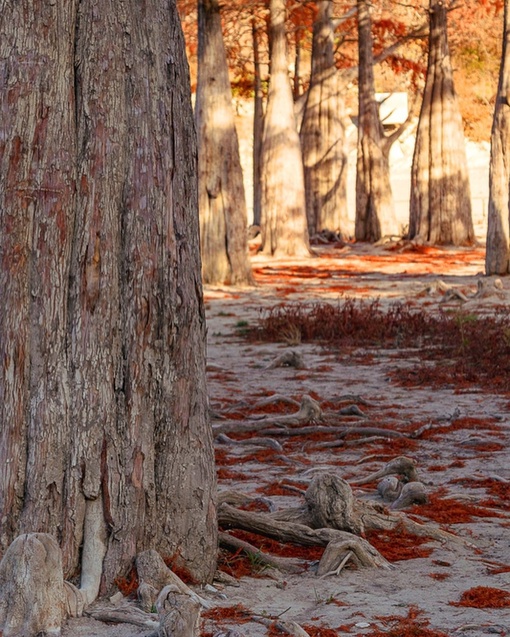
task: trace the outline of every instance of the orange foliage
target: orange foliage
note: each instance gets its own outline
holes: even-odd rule
[[[135,566],[133,566],[126,577],[117,577],[114,581],[119,590],[125,597],[129,597],[135,594],[138,588],[139,584],[138,576],[137,571]]]
[[[288,557],[305,560],[320,560],[324,551],[324,547],[316,546],[306,546],[281,543],[275,540],[252,533],[236,529],[228,531],[230,534],[249,543],[262,551],[281,557]]]
[[[459,602],[450,602],[451,605],[455,606],[459,606],[479,608],[503,608],[510,607],[510,592],[500,589],[491,587],[479,586],[469,589],[463,593]]]
[[[408,533],[402,525],[399,525],[391,530],[371,530],[367,532],[367,539],[388,561],[392,562],[413,559],[423,557],[427,557],[431,554],[433,549],[429,548],[419,548],[420,545],[428,542],[430,538],[424,537],[418,537],[412,534]]]
[[[418,618],[424,613],[415,607],[410,607],[407,617],[402,617],[393,615],[377,618],[385,625],[384,629],[376,629],[368,633],[365,633],[366,637],[448,637],[445,633],[428,628],[430,621]]]
[[[245,623],[250,621],[252,615],[251,611],[241,604],[236,604],[236,605],[225,607],[216,607],[212,609],[205,610],[201,613],[202,619],[209,619],[215,621],[229,621],[237,623]]]
[[[199,583],[193,576],[187,568],[187,567],[183,565],[181,556],[179,551],[177,551],[171,556],[163,557],[164,562],[169,569],[183,581],[187,584],[192,585]]]
[[[413,506],[411,510],[414,513],[442,524],[454,524],[470,522],[477,517],[502,517],[502,515],[483,507],[463,502],[450,498],[442,498],[441,496],[446,492],[443,488],[434,493],[429,494],[427,504],[417,505]]]

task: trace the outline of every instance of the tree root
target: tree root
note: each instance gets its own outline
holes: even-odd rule
[[[265,369],[274,369],[280,367],[292,367],[296,369],[306,369],[306,366],[302,357],[300,353],[294,350],[290,350],[283,353],[275,358],[270,364],[265,367]]]
[[[274,519],[265,514],[242,511],[237,510],[230,506],[224,504],[219,508],[218,515],[219,524],[224,528],[238,528],[270,537],[279,541],[308,546],[326,546],[331,542],[337,546],[337,553],[341,546],[344,552],[352,551],[358,558],[360,565],[365,566],[389,567],[388,562],[367,541],[348,532],[330,528],[323,528],[313,529],[303,524]]]
[[[283,448],[279,442],[267,437],[252,437],[247,439],[237,440],[230,438],[225,434],[220,434],[215,438],[217,443],[235,446],[242,446],[253,445],[261,447],[274,449],[279,452],[283,452]]]
[[[269,555],[247,542],[239,539],[225,532],[219,532],[219,543],[221,547],[236,551],[240,549],[247,555],[252,557],[255,561],[263,567],[274,568],[284,573],[302,573],[305,569],[305,563],[301,560],[290,558],[286,558]]]
[[[350,484],[357,485],[362,485],[372,482],[389,475],[395,474],[402,475],[405,479],[406,482],[419,481],[414,461],[411,459],[404,456],[400,456],[387,463],[382,469],[363,478],[352,480],[350,480]]]

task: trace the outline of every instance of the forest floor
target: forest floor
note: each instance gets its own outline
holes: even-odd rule
[[[367,539],[389,560],[392,568],[355,568],[348,562],[338,575],[318,577],[315,571],[322,549],[279,544],[264,540],[257,546],[302,560],[303,571],[294,575],[263,567],[259,560],[221,549],[220,568],[235,577],[231,584],[216,584],[217,593],[202,592],[215,606],[202,614],[201,637],[226,636],[234,628],[244,637],[274,637],[281,634],[275,621],[295,622],[311,637],[334,637],[338,635],[412,637],[510,635],[510,417],[510,325],[478,323],[479,317],[498,316],[498,309],[510,303],[510,280],[483,276],[483,248],[437,248],[400,244],[376,246],[357,243],[316,247],[316,257],[304,260],[252,258],[256,286],[245,288],[205,286],[208,337],[208,384],[214,429],[227,422],[242,427],[266,419],[269,426],[283,415],[295,413],[304,394],[313,397],[328,416],[328,423],[345,428],[345,436],[336,447],[324,446],[336,437],[319,429],[310,435],[272,436],[283,448],[279,450],[250,443],[246,435],[227,434],[238,443],[216,443],[219,494],[234,491],[252,499],[251,506],[263,510],[302,505],[304,491],[316,474],[331,473],[351,483],[356,499],[381,503],[375,484],[354,485],[399,455],[413,459],[430,501],[415,505],[400,514],[455,534],[461,541],[443,542],[395,531],[367,535]],[[275,341],[253,331],[264,323],[274,328],[281,303],[305,314],[315,303],[341,307],[347,298],[363,300],[376,320],[396,303],[404,303],[413,316],[449,317],[466,332],[458,351],[452,352],[447,339],[432,347],[440,356],[422,355],[429,335],[417,336],[414,345],[397,337],[382,347],[360,337],[349,343],[334,340],[308,341],[304,329],[275,327]],[[87,617],[69,622],[63,637],[127,637],[151,633],[123,624],[108,627]],[[496,367],[479,377],[467,364],[471,347],[478,352],[480,368],[504,352]],[[278,365],[278,356],[293,351],[300,363],[297,367]],[[395,432],[401,437],[364,436],[364,426]],[[257,536],[232,530],[235,535],[256,544]],[[368,335],[374,326],[365,324]]]
[[[423,314],[463,317],[467,324],[479,315],[492,314],[510,301],[510,281],[483,276],[484,249],[441,249],[400,244],[378,246],[351,244],[318,248],[316,257],[306,260],[275,260],[255,255],[253,263],[257,286],[247,289],[207,287],[205,292],[208,326],[208,379],[211,408],[221,426],[222,418],[247,422],[294,412],[303,395],[311,395],[330,414],[355,404],[365,416],[337,416],[345,427],[377,426],[405,433],[429,426],[431,434],[418,439],[353,436],[347,445],[322,449],[319,443],[333,439],[326,434],[278,437],[284,452],[254,446],[217,444],[219,491],[235,490],[278,508],[300,505],[304,498],[292,487],[306,488],[313,476],[326,471],[353,482],[375,472],[396,456],[412,457],[429,496],[429,504],[413,506],[402,515],[448,530],[466,541],[463,545],[391,533],[370,539],[392,564],[391,570],[346,568],[337,576],[318,578],[314,573],[313,555],[304,573],[289,575],[251,565],[252,575],[239,577],[238,587],[225,586],[220,604],[227,609],[204,622],[204,636],[235,627],[248,637],[279,634],[250,619],[251,615],[298,622],[310,635],[424,635],[463,635],[510,634],[510,463],[508,455],[510,432],[508,387],[489,375],[480,384],[461,374],[462,360],[454,360],[446,375],[439,370],[450,361],[439,361],[438,373],[419,373],[433,364],[421,358],[419,348],[348,346],[332,342],[308,342],[292,329],[275,342],[246,337],[246,332],[260,324],[280,303],[302,308],[324,301],[336,306],[348,297],[370,302],[377,300],[382,311],[398,301]],[[223,568],[235,575],[247,572],[241,556],[222,553]],[[291,350],[299,353],[303,368],[274,365],[278,357]],[[352,488],[357,498],[380,501],[374,484]],[[264,407],[264,399],[276,395],[296,401],[294,405],[281,400]],[[462,601],[462,594],[475,587],[470,599]],[[492,609],[501,594],[505,606]],[[478,292],[478,281],[485,282],[484,292]],[[498,340],[505,343],[508,335],[502,332]],[[249,623],[238,625],[244,614]],[[494,343],[487,341],[489,355]]]

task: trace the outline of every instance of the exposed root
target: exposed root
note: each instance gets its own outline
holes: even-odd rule
[[[265,369],[273,369],[279,367],[292,367],[298,369],[306,369],[306,366],[302,357],[300,353],[299,353],[294,350],[290,350],[283,353],[274,359]]]
[[[283,452],[283,448],[279,442],[267,437],[255,437],[239,440],[235,440],[229,437],[225,434],[219,434],[216,439],[217,443],[235,446],[249,446],[253,445],[255,446],[274,449],[279,452]]]
[[[304,564],[302,560],[291,558],[280,557],[269,555],[246,541],[239,539],[225,532],[219,532],[219,542],[220,546],[235,551],[241,549],[247,555],[255,559],[260,566],[274,568],[285,573],[302,573],[304,569]]]
[[[411,459],[404,456],[400,456],[387,463],[382,469],[364,478],[349,481],[354,485],[360,485],[372,482],[389,475],[395,474],[404,476],[406,482],[419,481],[414,461]]]

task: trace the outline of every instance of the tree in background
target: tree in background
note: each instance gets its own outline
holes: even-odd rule
[[[61,544],[65,576],[93,580],[89,598],[112,588],[116,576],[127,574],[138,551],[151,547],[168,556],[176,555],[198,581],[212,579],[216,561],[215,474],[205,386],[205,319],[200,277],[195,138],[187,67],[180,24],[173,0],[110,2],[76,2],[57,0],[51,4],[25,0],[22,10],[5,2],[0,13],[0,275],[2,302],[0,309],[0,540],[2,553],[19,532],[50,532]],[[85,528],[90,529],[93,551],[82,555]]]
[[[274,255],[304,256],[309,254],[309,248],[302,158],[299,137],[297,132],[292,92],[287,69],[287,51],[285,25],[286,9],[286,0],[270,0],[270,78],[261,152],[262,198],[262,216],[261,220],[262,242],[262,250],[265,254]]]
[[[203,278],[205,283],[228,283],[240,285],[253,282],[248,258],[247,237],[247,218],[245,192],[232,104],[232,94],[222,32],[218,0],[198,0],[198,75],[195,111],[198,139],[199,197],[202,267]]]
[[[485,267],[487,275],[498,274],[502,275],[510,273],[510,117],[510,11],[509,0],[505,0],[504,7],[504,18],[503,45],[491,140],[490,176],[489,181],[489,204]]]
[[[262,30],[261,21],[257,16],[257,12],[253,9],[251,19],[253,51],[254,81],[253,97],[254,105],[253,130],[253,148],[252,157],[253,167],[252,171],[253,183],[253,226],[260,226],[261,222],[262,196],[261,153],[263,135],[264,113],[264,96],[262,84],[261,59],[261,38]]]
[[[474,240],[468,170],[462,121],[454,86],[447,34],[447,10],[443,0],[430,0],[429,56],[425,88],[418,126],[412,169],[409,232],[409,239],[419,238],[430,243],[448,245],[469,245]]]
[[[345,138],[345,110],[339,73],[336,67],[334,56],[334,25],[332,19],[332,0],[322,0],[318,3],[318,10],[313,30],[312,64],[310,81],[300,133],[303,156],[307,217],[310,236],[325,229],[345,234],[347,214],[347,158]]]
[[[358,137],[357,156],[355,236],[357,240],[374,242],[387,235],[396,235],[400,232],[395,215],[390,181],[389,156],[391,141],[385,139],[379,115],[379,108],[375,98],[373,44],[369,7],[366,0],[358,0],[358,41],[359,59],[358,82]]]

